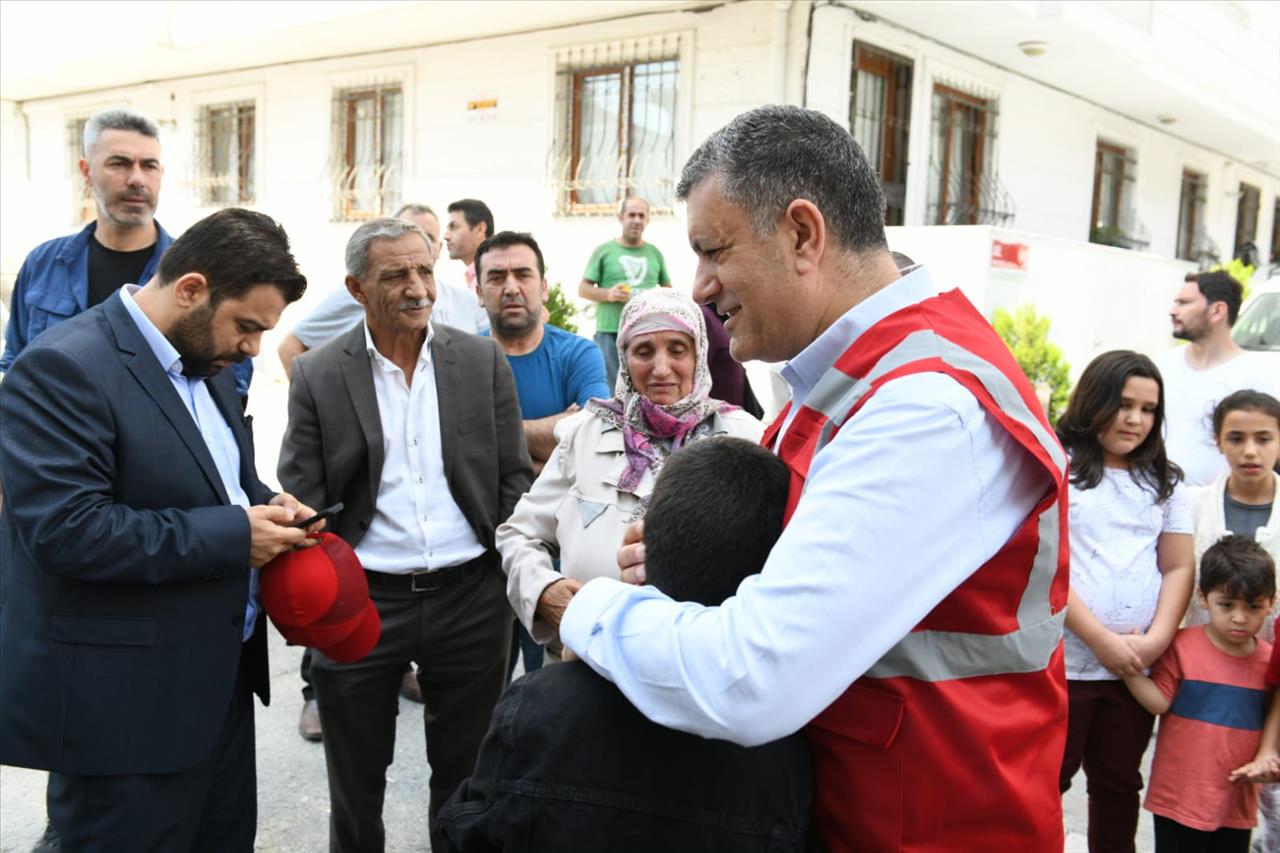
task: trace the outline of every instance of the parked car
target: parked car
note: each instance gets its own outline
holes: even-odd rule
[[[1276,375],[1280,375],[1280,277],[1274,276],[1264,281],[1254,279],[1253,292],[1247,303],[1243,306],[1232,331],[1233,340],[1243,349],[1267,354],[1266,359]]]

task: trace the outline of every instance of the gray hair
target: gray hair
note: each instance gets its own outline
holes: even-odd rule
[[[403,216],[407,213],[413,216],[429,215],[439,221],[439,217],[430,206],[418,203],[407,203],[400,208],[394,215],[398,218]]]
[[[366,274],[369,246],[373,241],[383,239],[396,239],[407,233],[415,233],[421,236],[430,253],[431,247],[429,239],[423,230],[414,223],[401,219],[385,217],[371,220],[361,225],[350,237],[345,250],[346,274],[360,280]]]
[[[720,177],[723,199],[744,209],[757,236],[775,233],[780,218],[792,200],[807,199],[821,211],[836,242],[851,253],[888,248],[884,230],[885,198],[878,177],[847,130],[822,113],[794,106],[769,105],[743,113],[705,140],[686,162],[677,189],[678,199],[685,200],[693,189],[710,178]]]
[[[117,108],[99,111],[90,117],[85,124],[82,137],[82,151],[85,159],[89,159],[90,153],[100,140],[104,131],[117,130],[135,132],[158,140],[158,126],[148,118],[131,110]]]

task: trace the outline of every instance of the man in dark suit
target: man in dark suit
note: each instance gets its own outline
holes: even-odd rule
[[[432,771],[429,814],[433,841],[437,839],[436,811],[470,772],[491,711],[504,686],[512,620],[493,534],[531,482],[532,475],[511,368],[496,342],[429,322],[436,289],[428,239],[414,223],[380,218],[360,226],[348,241],[346,287],[365,308],[365,321],[346,334],[297,358],[291,376],[288,425],[278,471],[283,485],[313,505],[346,504],[332,528],[355,548],[369,579],[370,594],[383,622],[377,649],[359,663],[340,664],[315,651],[311,673],[322,720],[331,803],[330,846],[333,851],[381,851],[385,845],[382,815],[386,768],[392,763],[399,688],[407,663],[416,662],[425,705],[426,750]]]
[[[306,288],[282,229],[263,214],[230,208],[203,219],[172,244],[146,286],[126,285],[104,303],[47,331],[20,353],[0,389],[0,470],[6,495],[0,525],[0,762],[50,770],[49,815],[65,849],[251,851],[256,827],[256,781],[251,690],[268,702],[265,629],[260,622],[256,567],[305,541],[304,531],[284,525],[313,513],[288,494],[273,495],[256,476],[250,432],[227,367],[257,353],[261,335]]]

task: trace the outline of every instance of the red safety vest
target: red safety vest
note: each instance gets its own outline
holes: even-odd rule
[[[970,391],[989,414],[1045,468],[1055,485],[1011,538],[805,729],[813,749],[815,780],[814,824],[831,851],[935,851],[969,853],[1061,851],[1064,841],[1058,778],[1066,734],[1066,686],[1061,637],[1068,587],[1068,557],[1065,458],[1028,381],[994,330],[957,289],[891,314],[864,332],[815,386],[789,426],[777,451],[793,472],[786,519],[801,499],[811,460],[886,382],[920,372],[946,373]],[[772,447],[788,412],[785,408],[763,438]]]

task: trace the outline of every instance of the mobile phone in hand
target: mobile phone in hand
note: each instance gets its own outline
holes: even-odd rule
[[[344,509],[344,505],[341,501],[320,511],[313,515],[301,520],[295,520],[282,526],[294,528],[306,528],[319,521],[331,519]]]

